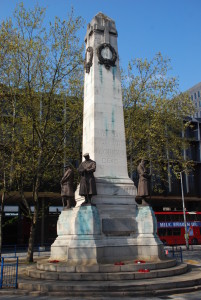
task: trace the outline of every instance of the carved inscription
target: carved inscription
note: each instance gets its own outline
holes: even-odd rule
[[[106,141],[105,139],[101,138],[95,138],[95,145],[98,145],[98,147],[108,147],[121,149],[125,149],[125,144],[124,140],[115,139]]]
[[[116,155],[124,155],[125,153],[125,151],[124,150],[116,149],[110,149],[112,148],[108,149],[110,148],[106,149],[108,148],[104,149],[103,147],[103,149],[99,147],[100,148],[96,147],[95,150],[95,152],[103,155],[113,156]]]
[[[118,163],[118,159],[110,158],[102,158],[102,163],[105,164],[117,164]]]
[[[110,136],[115,137],[121,137],[122,135],[123,134],[114,130],[108,130],[96,129],[96,134],[102,137]]]

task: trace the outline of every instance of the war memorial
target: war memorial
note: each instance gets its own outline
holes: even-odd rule
[[[20,279],[18,285],[19,289],[34,292],[40,295],[83,296],[118,296],[155,295],[166,293],[170,290],[176,292],[197,285],[201,286],[199,270],[189,270],[188,265],[166,256],[164,251],[164,247],[157,235],[157,225],[153,211],[146,201],[148,191],[144,186],[135,187],[132,180],[128,177],[123,109],[117,40],[117,32],[114,20],[99,12],[88,25],[85,41],[86,45],[84,95],[83,148],[83,161],[79,168],[81,180],[75,194],[76,206],[72,205],[62,191],[63,202],[67,201],[66,207],[60,214],[57,225],[57,237],[51,247],[51,253],[48,259],[39,260],[36,266],[26,268],[26,278]],[[138,167],[139,173],[142,177],[146,169],[143,159]],[[137,194],[142,197],[142,204],[137,204],[135,200]],[[62,181],[72,172],[67,168]],[[86,183],[91,186],[87,189]],[[151,177],[147,172],[146,177]]]
[[[151,207],[137,205],[135,201],[137,190],[132,181],[128,176],[122,96],[117,43],[117,32],[114,21],[99,12],[88,26],[85,40],[86,44],[86,51],[84,97],[83,144],[83,155],[87,152],[96,164],[95,176],[97,195],[92,196],[92,205],[82,205],[84,198],[79,196],[79,186],[76,195],[76,207],[62,212],[58,220],[57,231],[58,236],[51,248],[51,259],[65,260],[75,262],[114,263],[115,261],[136,259],[155,260],[163,258],[164,253],[162,244],[156,234],[156,224],[154,215]]]

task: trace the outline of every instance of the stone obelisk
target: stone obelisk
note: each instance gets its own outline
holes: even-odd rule
[[[85,78],[84,91],[84,112],[83,135],[83,152],[89,152],[97,164],[96,178],[117,179],[128,179],[126,151],[125,136],[124,122],[122,100],[122,95],[120,73],[118,52],[117,45],[117,33],[114,21],[99,12],[88,26],[85,40],[86,44]]]
[[[83,153],[89,153],[91,158],[96,161],[96,170],[95,174],[97,189],[97,195],[92,198],[98,209],[101,216],[102,230],[110,234],[110,229],[113,235],[122,235],[125,231],[134,232],[136,231],[134,218],[136,205],[135,201],[136,189],[132,181],[128,176],[125,135],[122,95],[119,61],[117,42],[117,31],[114,21],[102,13],[98,13],[87,27],[87,33],[85,39],[86,46],[85,65],[84,102],[83,141]]]
[[[76,195],[77,207],[62,212],[58,220],[57,229],[58,236],[51,248],[51,257],[79,263],[84,262],[109,263],[121,260],[128,260],[136,258],[157,259],[162,256],[162,246],[156,234],[156,225],[153,212],[149,207],[138,207],[135,201],[136,189],[132,181],[128,176],[124,122],[120,73],[117,43],[117,31],[114,21],[102,13],[98,13],[88,25],[85,41],[86,45],[85,66],[84,99],[83,142],[83,153],[89,153],[91,159],[97,162],[95,175],[97,190],[97,195],[92,197],[92,202],[96,206],[81,206],[82,199],[78,194],[78,189]]]

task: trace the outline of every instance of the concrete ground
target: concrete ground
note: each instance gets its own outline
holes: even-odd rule
[[[197,292],[183,294],[180,294],[168,296],[154,297],[125,297],[122,299],[127,300],[200,300],[201,298],[201,291]],[[58,300],[58,297],[44,296],[29,296],[31,295],[25,296],[17,295],[13,295],[9,294],[11,295],[1,295],[0,298],[1,300],[16,299],[27,300],[25,299],[34,300],[38,299],[43,300]],[[123,298],[109,297],[95,297],[97,298],[91,297],[84,298],[82,297],[75,297],[71,298],[67,297],[59,297],[59,300],[86,300],[95,300],[120,300]]]
[[[144,299],[151,300],[188,300],[201,300],[201,291],[194,291],[196,292],[167,295],[152,297],[123,297],[124,300],[129,300],[133,299],[138,300],[146,300]],[[13,299],[30,299],[28,300],[37,299],[46,300],[46,299],[50,300],[54,300],[58,299],[58,297],[50,296],[44,296],[32,295],[22,295],[19,290],[17,291],[12,289],[4,290],[0,290],[0,300]],[[201,245],[195,246],[188,251],[186,251],[184,246],[182,246],[183,252],[183,256],[184,262],[188,263],[188,264],[197,266],[201,267]],[[65,296],[67,297],[59,297],[59,299],[62,300],[85,300],[83,299],[91,300],[113,300],[117,299],[118,300],[122,299],[122,297],[118,298],[118,297],[81,297],[71,297]],[[19,273],[23,273],[27,266],[24,262],[24,257],[20,257]],[[39,257],[35,255],[35,260],[39,260],[44,258],[44,255]],[[165,249],[170,249],[169,247],[165,247]]]

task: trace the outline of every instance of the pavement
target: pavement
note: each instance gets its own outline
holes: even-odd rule
[[[201,298],[201,292],[194,292],[192,293],[180,294],[168,296],[154,297],[125,297],[122,299],[127,300],[200,300]],[[1,295],[0,299],[3,300],[14,299],[12,300],[16,299],[27,300],[25,299],[34,300],[38,299],[43,300],[58,300],[58,297],[44,296],[35,296],[27,295],[29,296],[11,295]],[[86,300],[113,300],[121,300],[122,298],[123,297],[118,298],[114,297],[95,297],[97,298],[91,297],[86,297],[88,298],[80,297],[59,297],[59,300]]]
[[[64,296],[59,297],[59,300],[86,300],[84,299],[91,300],[115,300],[115,299],[119,300],[123,298],[125,300],[153,300],[201,300],[201,290],[193,292],[167,295],[152,297],[124,297],[108,297],[106,296],[102,297],[98,296],[94,297],[89,296],[85,297],[67,297],[69,296],[63,297]],[[22,300],[27,299],[31,300],[33,299],[50,300],[54,300],[58,299],[58,296],[40,296],[34,293],[27,295],[20,294],[20,290],[11,289],[0,290],[0,300],[13,299],[20,299]],[[201,245],[191,247],[187,252],[185,246],[182,246],[183,254],[183,258],[184,262],[189,264],[195,266],[201,267]],[[24,257],[20,257],[19,262],[19,275],[24,273],[27,267]],[[44,254],[39,257],[36,255],[34,258],[35,261],[37,261],[48,257],[48,254]],[[170,250],[170,247],[165,247],[165,250]]]

